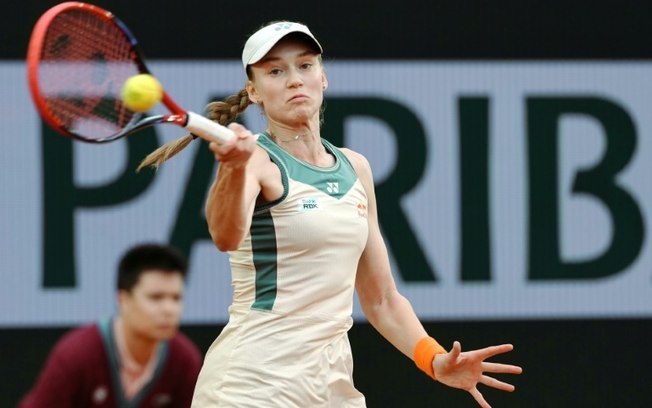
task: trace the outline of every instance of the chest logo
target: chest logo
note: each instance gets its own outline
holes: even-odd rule
[[[339,193],[339,183],[337,182],[327,182],[327,192],[331,194],[334,194]]]

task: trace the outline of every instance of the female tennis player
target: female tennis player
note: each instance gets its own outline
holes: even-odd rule
[[[234,296],[228,323],[208,351],[195,390],[192,407],[299,407],[365,407],[365,397],[353,386],[351,350],[346,332],[351,328],[354,289],[368,320],[378,332],[433,379],[449,386],[468,391],[482,408],[490,407],[478,389],[478,383],[504,391],[514,391],[514,386],[491,377],[492,373],[521,374],[519,366],[488,362],[489,358],[512,350],[512,345],[506,344],[463,352],[458,341],[447,351],[427,334],[407,299],[397,291],[378,221],[372,173],[368,161],[360,153],[331,145],[320,133],[323,95],[329,84],[321,61],[322,47],[305,25],[291,22],[275,22],[260,29],[248,38],[241,57],[247,77],[245,88],[238,94],[208,106],[209,118],[227,124],[251,104],[259,105],[267,119],[267,129],[257,136],[238,124],[229,125],[237,137],[225,144],[210,143],[210,147],[220,165],[206,202],[206,215],[212,239],[219,250],[229,252]],[[158,165],[164,160],[166,150],[176,146],[165,146],[148,157],[143,165]]]

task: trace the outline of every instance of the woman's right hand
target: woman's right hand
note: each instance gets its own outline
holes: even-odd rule
[[[256,139],[250,131],[240,124],[236,123],[232,123],[227,127],[235,133],[235,137],[229,141],[221,144],[214,142],[209,143],[209,148],[213,153],[215,158],[222,165],[235,168],[246,166],[246,165],[254,151],[256,146]]]

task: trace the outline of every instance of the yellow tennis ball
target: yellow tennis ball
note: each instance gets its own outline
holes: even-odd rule
[[[138,74],[127,79],[124,84],[121,91],[121,98],[126,107],[135,112],[144,112],[149,110],[162,100],[163,94],[163,88],[159,81],[153,76],[149,74]]]

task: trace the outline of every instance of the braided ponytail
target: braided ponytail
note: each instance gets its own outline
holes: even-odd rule
[[[210,102],[206,107],[207,117],[212,120],[220,124],[225,126],[232,122],[252,103],[249,98],[246,89],[243,88],[236,94],[227,97],[222,101],[218,101]],[[137,172],[146,167],[152,167],[156,170],[166,161],[174,156],[191,143],[196,138],[191,133],[180,138],[176,139],[161,146],[149,154],[145,158],[136,169]]]

